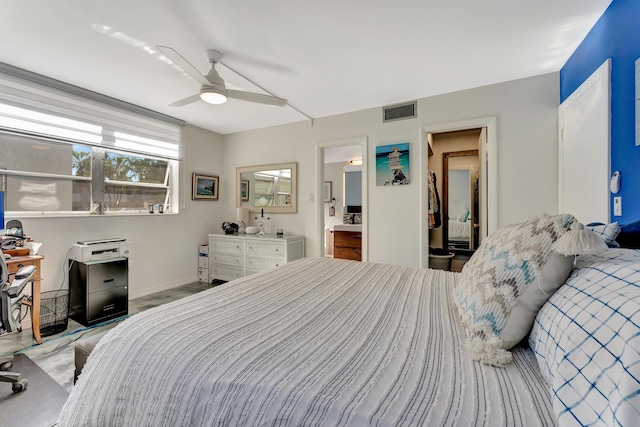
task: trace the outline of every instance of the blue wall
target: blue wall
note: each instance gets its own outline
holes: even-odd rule
[[[562,102],[570,95],[608,58],[612,58],[611,83],[612,96],[611,101],[611,171],[621,170],[622,190],[617,196],[622,196],[622,217],[614,217],[611,211],[611,220],[624,224],[640,220],[640,146],[635,147],[635,62],[640,56],[640,0],[613,0],[610,6],[560,71],[560,97]],[[613,199],[610,204],[613,210]]]

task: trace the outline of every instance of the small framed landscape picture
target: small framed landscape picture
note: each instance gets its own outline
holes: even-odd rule
[[[241,180],[240,189],[241,200],[244,201],[248,201],[249,199],[249,181],[247,180]]]
[[[192,200],[218,200],[219,186],[219,177],[217,176],[195,173],[192,174]]]

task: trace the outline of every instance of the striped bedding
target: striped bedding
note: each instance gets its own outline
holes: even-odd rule
[[[60,416],[59,426],[347,426],[555,426],[549,392],[531,350],[515,349],[514,362],[505,368],[495,368],[472,361],[461,346],[463,334],[452,296],[458,273],[329,259],[305,258],[270,271],[246,277],[206,291],[132,316],[105,336],[92,353]]]

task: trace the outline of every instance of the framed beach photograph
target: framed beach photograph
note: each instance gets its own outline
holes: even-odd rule
[[[208,175],[193,172],[192,177],[192,200],[218,200],[219,180],[219,176]]]
[[[324,184],[323,190],[323,194],[324,202],[326,203],[330,203],[332,199],[332,181],[325,181]]]
[[[376,186],[401,185],[407,185],[410,183],[409,176],[409,160],[410,144],[406,142],[376,147]]]
[[[244,201],[248,201],[249,199],[249,188],[250,182],[247,180],[241,180],[240,189],[241,200]]]

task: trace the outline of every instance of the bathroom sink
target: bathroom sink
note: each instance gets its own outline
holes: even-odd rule
[[[360,224],[335,224],[333,227],[334,231],[349,231],[358,232],[362,231],[362,225]]]

